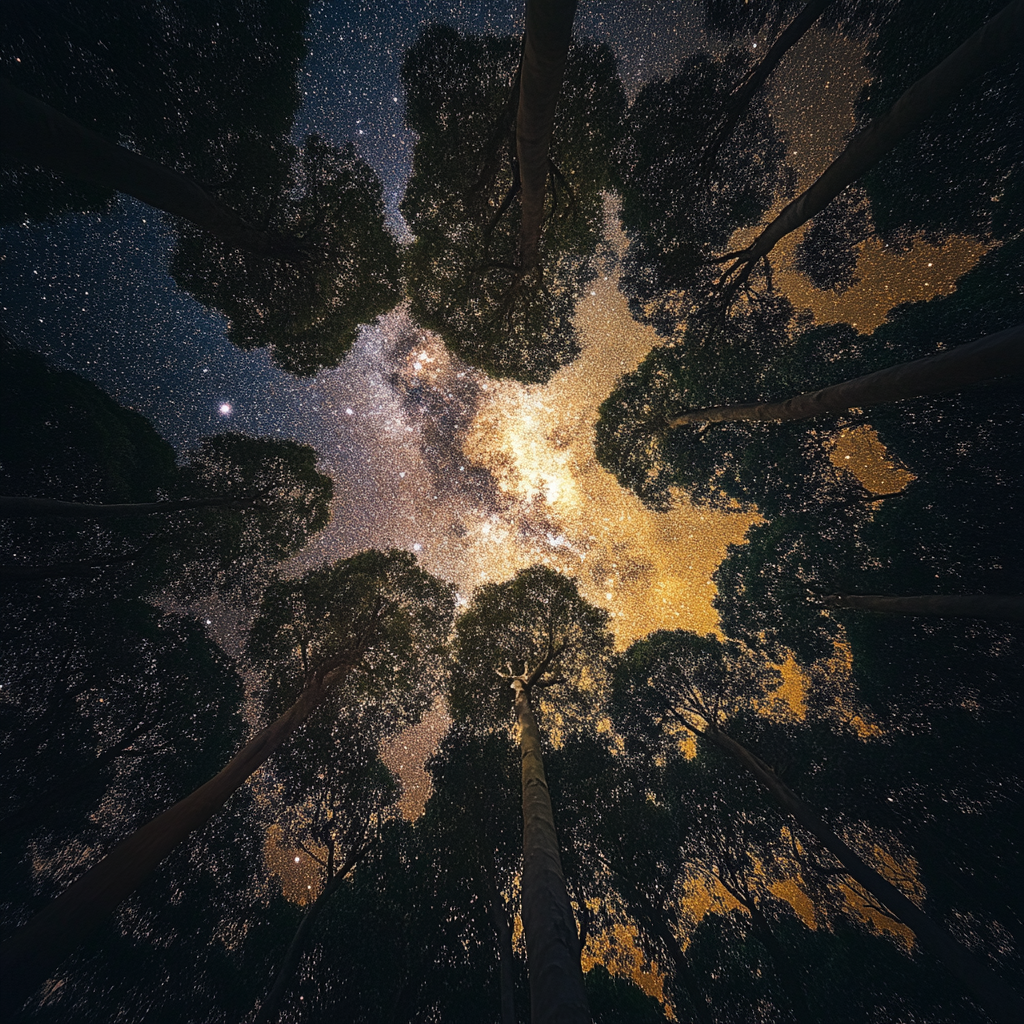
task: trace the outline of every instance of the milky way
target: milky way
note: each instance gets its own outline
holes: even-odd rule
[[[616,286],[615,265],[605,266],[577,311],[584,355],[542,388],[494,381],[461,364],[400,307],[364,331],[343,365],[307,381],[274,368],[265,352],[241,352],[226,341],[225,322],[176,289],[165,269],[174,236],[156,213],[123,197],[112,215],[69,217],[53,225],[4,229],[3,322],[16,341],[97,382],[124,404],[140,410],[181,451],[209,433],[232,429],[308,441],[336,483],[332,522],[287,569],[294,572],[372,546],[414,550],[425,567],[457,585],[463,601],[481,582],[506,579],[526,565],[541,561],[575,576],[586,598],[609,610],[620,647],[660,627],[715,631],[711,575],[730,543],[739,543],[754,517],[692,508],[683,495],[672,513],[652,514],[595,463],[592,432],[600,402],[659,339],[630,318]],[[429,0],[414,4],[319,4],[306,33],[310,48],[300,79],[305,101],[294,130],[297,140],[314,130],[337,143],[351,141],[383,179],[390,226],[398,236],[408,237],[397,207],[409,173],[414,139],[405,127],[398,72],[404,51],[426,21],[447,20],[463,31],[521,32],[522,4],[454,5]],[[859,46],[817,31],[794,50],[770,97],[774,115],[790,139],[790,161],[805,185],[836,155],[852,126],[852,103],[865,78]],[[822,321],[846,320],[871,330],[897,300],[942,293],[983,251],[975,240],[953,238],[940,249],[918,244],[910,253],[886,253],[873,238],[862,248],[863,282],[841,296],[816,291],[789,266],[800,231],[779,246],[777,284]],[[652,76],[670,74],[680,59],[706,42],[693,12],[610,0],[582,5],[577,30],[613,45],[629,95]],[[416,774],[437,734],[436,719],[396,753],[395,766]],[[613,251],[623,249],[612,205],[606,224]]]

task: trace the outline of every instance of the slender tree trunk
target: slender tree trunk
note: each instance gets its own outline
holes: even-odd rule
[[[499,956],[501,1024],[516,1024],[515,996],[514,954],[511,928],[509,924],[507,910],[499,892],[495,888],[490,901],[490,909],[496,932]]]
[[[500,981],[501,1024],[518,1024],[515,1009],[515,961],[512,930],[510,926],[507,906],[497,883],[497,869],[493,850],[485,847],[485,869],[489,895],[488,899],[497,939]]]
[[[851,141],[841,154],[808,190],[788,205],[751,245],[737,255],[739,264],[750,265],[769,253],[778,241],[814,216],[930,115],[950,102],[966,84],[1006,60],[1017,59],[1024,48],[1024,0],[1013,0],[930,72],[905,91],[890,110],[878,117]]]
[[[2,140],[9,159],[45,168],[67,177],[83,180],[136,197],[143,202],[167,213],[184,218],[232,246],[265,256],[289,250],[288,242],[272,233],[256,229],[186,176],[115,144],[60,113],[50,106],[18,89],[8,79],[0,79],[0,123],[4,124]]]
[[[16,518],[50,516],[88,520],[93,520],[138,515],[167,514],[200,508],[219,507],[240,510],[252,508],[253,499],[241,499],[224,496],[205,499],[167,500],[143,503],[97,504],[18,496],[0,496],[0,518]]]
[[[661,942],[672,961],[675,968],[675,979],[688,996],[695,1015],[699,1024],[713,1024],[713,1019],[705,996],[698,985],[691,966],[678,940],[666,923],[663,910],[657,908],[641,893],[639,889],[620,874],[629,892],[627,899],[636,915]]]
[[[1024,325],[1018,325],[979,340],[915,360],[902,363],[816,391],[775,402],[751,403],[691,411],[669,419],[669,428],[695,423],[744,421],[774,421],[795,420],[930,394],[942,393],[1007,376],[1024,373]]]
[[[800,798],[762,761],[720,729],[709,723],[704,735],[736,760],[762,783],[779,806],[790,814],[835,856],[853,879],[878,900],[899,920],[912,930],[923,948],[939,959],[950,973],[963,983],[992,1019],[1003,1024],[1017,1024],[1024,1019],[1024,1000],[1006,983],[956,941],[952,936],[890,882],[869,866]]]
[[[779,65],[786,54],[816,22],[832,0],[811,0],[778,37],[758,64],[748,76],[726,100],[723,120],[702,156],[700,167],[703,172],[711,167],[721,147],[730,136],[753,98]]]
[[[546,185],[549,168],[549,147],[556,107],[562,83],[577,4],[576,0],[527,0],[526,24],[517,119],[517,149],[521,187],[520,198],[522,213],[520,241],[520,269],[523,274],[532,272],[538,264]]]
[[[8,939],[0,949],[0,966],[4,978],[3,1007],[12,1014],[69,954],[93,932],[156,868],[169,853],[192,832],[206,823],[226,801],[290,736],[323,701],[329,689],[322,674],[318,673],[292,706],[242,748],[216,776],[128,837]],[[351,666],[345,663],[333,666],[331,685],[336,685]]]
[[[278,1019],[281,1005],[313,928],[321,912],[365,851],[348,858],[341,870],[329,878],[321,892],[305,913],[290,943],[270,991],[253,1020],[253,1024],[271,1024]]]
[[[822,600],[827,607],[839,609],[849,609],[899,615],[964,617],[1003,621],[1024,621],[1024,595],[927,595],[905,596],[844,594],[826,595]]]
[[[802,979],[775,934],[770,923],[758,904],[757,900],[737,886],[727,884],[721,877],[716,875],[719,881],[747,910],[750,915],[754,935],[767,951],[773,962],[778,978],[790,1001],[795,1021],[799,1024],[817,1024],[808,1007]]]
[[[529,700],[529,689],[517,681],[515,706],[520,733],[524,828],[522,888],[522,918],[526,942],[531,994],[531,1024],[590,1024],[591,1020],[583,982],[578,934],[562,870],[550,796],[543,767],[539,730]]]

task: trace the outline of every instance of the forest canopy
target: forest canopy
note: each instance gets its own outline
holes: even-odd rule
[[[681,10],[537,0],[501,9],[364,9],[338,4],[47,0],[0,12],[0,101],[3,117],[0,284],[0,680],[2,1008],[10,1021],[638,1024],[642,1022],[1016,1022],[1024,1018],[1024,932],[1020,665],[1024,659],[1024,563],[1015,530],[1024,501],[1024,221],[1021,208],[1023,3],[703,2]]]

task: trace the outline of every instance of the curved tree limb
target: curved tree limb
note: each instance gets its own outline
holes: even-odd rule
[[[930,394],[939,394],[1000,378],[1024,373],[1024,323],[976,341],[915,360],[906,362],[834,385],[777,402],[756,402],[687,412],[668,419],[668,428],[697,423],[748,421],[777,421],[796,420]]]
[[[729,96],[726,102],[723,120],[705,149],[699,165],[699,174],[705,174],[715,160],[721,147],[730,136],[753,98],[773,73],[787,53],[817,21],[832,0],[811,0],[777,38],[759,63]]]
[[[926,75],[906,90],[887,112],[879,116],[854,138],[823,174],[800,196],[788,205],[738,257],[738,261],[722,281],[728,296],[735,294],[736,283],[726,280],[736,270],[745,281],[741,265],[749,272],[749,267],[772,250],[779,240],[809,220],[930,115],[948,104],[963,87],[1004,61],[1017,59],[1024,48],[1024,0],[1013,0]]]

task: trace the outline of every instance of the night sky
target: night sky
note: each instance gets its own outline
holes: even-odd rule
[[[575,576],[585,597],[609,610],[620,647],[660,627],[716,631],[711,575],[730,543],[739,543],[754,517],[693,508],[683,499],[671,513],[652,513],[595,463],[592,438],[599,405],[622,373],[632,369],[659,340],[653,331],[633,321],[617,288],[615,266],[598,276],[577,312],[585,352],[544,387],[495,381],[461,364],[399,307],[363,332],[342,366],[306,380],[276,369],[264,351],[242,352],[227,341],[224,320],[178,289],[166,270],[174,236],[158,212],[122,196],[113,212],[3,229],[0,286],[4,326],[17,342],[86,377],[147,417],[180,452],[210,433],[228,430],[298,439],[316,447],[322,469],[335,479],[334,519],[292,565],[293,572],[373,546],[414,550],[427,569],[455,583],[463,599],[481,582],[505,579],[534,562],[543,561]],[[405,128],[399,71],[403,55],[423,24],[442,20],[465,32],[521,33],[523,8],[520,3],[315,4],[307,30],[309,52],[299,78],[305,101],[295,124],[294,140],[316,131],[335,144],[351,141],[382,179],[390,227],[399,238],[409,238],[397,207],[410,171],[414,136]],[[789,160],[804,187],[834,158],[853,125],[852,104],[866,78],[859,44],[816,29],[791,53],[769,92],[774,117],[789,136]],[[787,266],[800,231],[778,246],[776,282],[799,306],[810,307],[820,322],[847,320],[864,332],[874,328],[897,301],[943,293],[984,251],[976,240],[953,236],[941,249],[921,243],[905,254],[888,253],[873,238],[864,245],[862,282],[841,295],[818,291]],[[629,97],[652,77],[671,74],[676,62],[707,43],[695,5],[669,13],[660,5],[614,1],[581,3],[576,31],[611,44]],[[439,729],[433,721],[396,749],[391,763],[423,782],[420,766]],[[224,647],[237,651],[236,616],[211,614]],[[853,444],[854,465],[878,473],[871,449]],[[610,198],[606,227],[616,252],[624,246]],[[410,808],[418,807],[425,791],[417,784]]]
[[[604,198],[608,256],[576,309],[583,354],[542,386],[495,380],[463,363],[411,318],[405,302],[363,329],[343,364],[307,379],[276,368],[266,351],[243,352],[228,341],[225,319],[178,288],[167,270],[176,236],[162,213],[122,195],[112,211],[0,228],[0,324],[17,344],[44,355],[53,366],[77,372],[150,420],[181,455],[210,434],[228,431],[298,440],[315,447],[319,468],[335,481],[331,522],[283,570],[293,575],[372,547],[411,550],[426,569],[455,585],[461,608],[482,583],[505,580],[538,561],[574,577],[584,598],[608,611],[618,650],[662,628],[721,634],[712,577],[731,545],[740,545],[759,513],[697,507],[682,493],[670,512],[653,512],[596,462],[593,438],[599,408],[619,380],[665,339],[632,318],[619,284],[619,260],[626,248],[614,195]],[[412,240],[398,208],[410,175],[415,138],[405,125],[400,63],[424,25],[442,21],[465,33],[522,34],[523,2],[398,1],[391,4],[315,2],[306,33],[308,52],[298,78],[303,101],[293,129],[296,146],[312,132],[339,146],[351,142],[382,180],[388,227],[401,242]],[[819,323],[850,322],[861,334],[873,331],[897,304],[947,294],[988,249],[985,242],[955,233],[936,246],[921,239],[897,252],[872,235],[859,249],[858,282],[841,293],[817,290],[793,265],[803,228],[786,237],[772,253],[775,287]],[[776,126],[784,135],[797,189],[807,187],[839,153],[854,129],[854,104],[867,80],[864,44],[818,27],[793,49],[765,92]],[[674,11],[647,0],[581,0],[575,31],[612,46],[629,100],[652,78],[671,75],[688,53],[717,46],[704,33],[699,4],[681,4]],[[405,785],[401,809],[410,820],[422,812],[431,785],[423,764],[450,724],[440,693],[431,712],[389,746],[383,757]],[[898,492],[914,476],[891,462],[870,425],[830,437],[830,456],[876,495]],[[264,865],[290,901],[306,903],[320,875],[273,826],[264,833]],[[644,959],[630,929],[592,935],[584,964],[613,963],[660,998],[664,978]],[[221,646],[235,657],[242,653],[247,613],[212,600],[197,610]],[[777,696],[796,720],[805,717],[811,675],[790,658]],[[706,888],[685,893],[686,910],[696,922],[719,897]],[[813,927],[815,909],[797,884],[779,894]],[[913,945],[912,935],[901,925],[868,908],[862,915]],[[853,709],[843,723],[862,738],[880,731]],[[823,670],[850,676],[840,648]],[[728,249],[741,249],[761,228],[737,232]],[[249,725],[263,714],[249,689]],[[756,54],[767,38],[736,39]],[[917,886],[913,863],[907,858],[906,875]],[[780,197],[766,224],[787,201]]]

